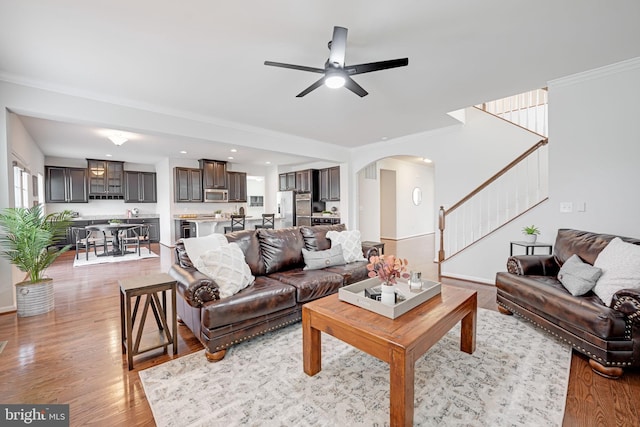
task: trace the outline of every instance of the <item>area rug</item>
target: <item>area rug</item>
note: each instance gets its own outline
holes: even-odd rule
[[[139,372],[145,392],[158,426],[381,426],[389,424],[389,368],[387,364],[323,333],[322,338],[322,371],[311,378],[303,372],[301,324],[297,324],[231,347],[223,361],[209,364],[202,351]],[[460,335],[459,323],[422,357],[415,362],[415,401],[414,426],[560,426],[563,418],[572,348],[547,335],[522,319],[481,309],[478,313],[477,349],[472,355],[459,351]]]
[[[74,262],[73,266],[76,267],[99,264],[106,263],[113,263],[137,260],[148,258],[158,257],[159,256],[148,249],[147,247],[141,248],[140,257],[137,253],[131,253],[121,256],[97,256],[91,251],[87,260],[84,252],[79,254],[78,260],[74,258]]]

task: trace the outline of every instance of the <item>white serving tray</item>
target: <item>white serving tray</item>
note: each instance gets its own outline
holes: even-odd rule
[[[396,285],[396,291],[404,296],[405,300],[397,303],[393,306],[384,304],[380,302],[365,296],[364,289],[374,287],[380,285],[380,280],[376,278],[371,278],[340,288],[338,293],[339,299],[346,302],[371,311],[389,318],[394,319],[441,293],[441,284],[436,282],[426,281],[422,281],[422,289],[416,290],[410,288],[408,283],[399,281]]]

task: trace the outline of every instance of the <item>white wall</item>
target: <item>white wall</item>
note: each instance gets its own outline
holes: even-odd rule
[[[352,155],[352,168],[360,171],[358,183],[363,184],[362,193],[350,199],[353,204],[358,204],[359,219],[357,227],[368,235],[376,225],[373,219],[365,219],[363,213],[372,211],[378,204],[378,199],[373,195],[375,190],[371,183],[361,177],[363,168],[371,162],[397,155],[407,155],[431,159],[432,176],[424,184],[425,188],[431,188],[431,193],[425,192],[423,206],[431,209],[429,213],[424,212],[411,218],[412,224],[405,220],[397,220],[403,227],[416,226],[416,231],[403,229],[398,235],[402,237],[433,232],[437,230],[437,212],[440,206],[450,206],[468,193],[538,141],[539,137],[475,109],[469,108],[465,110],[466,123],[433,131],[409,136],[356,149]],[[410,182],[414,181],[411,170],[404,166],[397,169],[407,171],[404,187],[410,186]],[[399,191],[409,199],[412,188]]]
[[[550,174],[549,179],[550,193],[548,202],[531,211],[443,265],[443,274],[484,280],[494,284],[495,272],[504,270],[509,251],[509,241],[521,239],[520,229],[525,225],[535,224],[543,231],[538,241],[554,243],[558,228],[571,228],[640,238],[638,219],[640,204],[635,188],[640,179],[640,169],[637,161],[640,157],[640,127],[637,120],[640,115],[640,58],[554,81],[549,83],[549,152]],[[561,202],[573,202],[573,213],[560,213],[559,208]],[[577,212],[577,206],[586,203],[586,212]]]
[[[13,173],[12,164],[15,161],[30,172],[32,176],[39,174],[44,175],[44,156],[24,127],[18,116],[9,112],[7,115],[7,130],[6,134],[12,142],[11,146],[8,150],[7,171],[6,175],[7,189],[13,187]],[[22,281],[25,277],[25,273],[13,266],[7,261],[3,259],[0,263],[0,313],[15,310],[14,298],[15,288],[13,284]],[[8,198],[5,207],[14,206],[13,191],[2,191]],[[33,194],[30,188],[29,195]],[[31,186],[31,180],[29,182]]]

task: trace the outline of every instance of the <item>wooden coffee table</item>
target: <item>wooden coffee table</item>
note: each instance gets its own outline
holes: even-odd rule
[[[340,300],[335,294],[307,303],[302,307],[303,349],[304,372],[311,376],[321,371],[321,332],[327,333],[389,364],[390,368],[390,426],[409,426],[413,425],[414,401],[414,362],[444,336],[457,322],[461,321],[461,351],[471,354],[475,351],[477,304],[477,293],[471,290],[442,285],[442,293],[395,319],[391,319]]]

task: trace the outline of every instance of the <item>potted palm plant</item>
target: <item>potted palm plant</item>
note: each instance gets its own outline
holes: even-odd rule
[[[71,245],[60,247],[55,246],[65,240],[66,232],[71,223],[71,211],[66,211],[45,215],[40,204],[30,208],[6,208],[0,214],[0,245],[2,249],[1,256],[7,259],[27,275],[23,281],[16,284],[16,301],[18,317],[26,317],[45,313],[54,309],[53,280],[44,276],[45,270],[63,253],[70,249]]]

